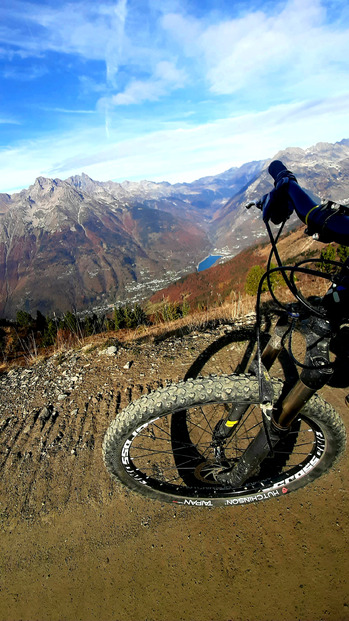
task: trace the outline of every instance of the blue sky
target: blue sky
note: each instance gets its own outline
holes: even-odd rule
[[[256,159],[268,158],[287,146],[307,147],[320,141],[334,142],[349,136],[349,8],[347,0],[240,0],[186,0],[44,1],[3,0],[0,10],[0,191],[11,192],[30,185],[38,175],[63,178],[83,172],[98,180],[149,179],[153,180],[188,181]]]

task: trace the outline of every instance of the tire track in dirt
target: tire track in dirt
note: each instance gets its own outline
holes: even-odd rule
[[[32,484],[32,480],[35,475],[36,467],[31,467],[34,462],[38,461],[39,447],[39,440],[36,432],[37,422],[40,416],[40,410],[35,410],[29,414],[29,419],[25,418],[14,435],[11,449],[8,453],[7,457],[2,465],[2,478],[4,483],[9,489],[13,489],[17,502],[23,505],[23,496],[25,499]]]
[[[117,356],[110,358],[99,356],[98,350],[90,355],[73,352],[54,356],[31,370],[17,368],[0,377],[0,430],[1,446],[0,461],[2,472],[0,483],[0,512],[5,519],[18,516],[33,520],[52,511],[61,511],[69,504],[95,504],[102,506],[112,502],[120,491],[106,471],[102,456],[102,441],[110,423],[130,402],[171,382],[173,373],[166,374],[166,368],[178,370],[178,366],[172,353],[159,365],[158,358],[148,345],[141,351],[138,346],[133,353],[130,347],[121,348]],[[165,346],[161,345],[160,357]]]
[[[117,416],[120,410],[121,398],[121,391],[110,390],[104,399],[100,400],[92,415],[95,438],[95,449],[91,458],[91,465],[99,481],[103,473],[104,465],[102,461],[101,452],[101,447],[105,432],[111,420]],[[112,483],[111,479],[107,479],[102,486],[99,483],[97,491],[97,500],[99,504],[106,504],[113,496],[115,489]]]
[[[36,441],[37,454],[36,455],[36,463],[31,473],[28,472],[28,482],[25,481],[26,477],[21,474],[22,480],[22,484],[26,490],[23,495],[24,499],[21,508],[21,512],[26,515],[30,515],[32,504],[35,511],[35,507],[40,501],[40,492],[42,489],[40,482],[45,479],[47,468],[46,458],[47,454],[47,448],[51,434],[56,425],[59,414],[54,408],[44,408],[37,417],[32,430],[37,434]],[[35,498],[35,494],[38,489],[38,498]],[[27,454],[29,459],[31,457],[29,452]],[[19,469],[22,474],[19,463]],[[26,445],[28,445],[28,438]]]
[[[2,439],[8,449],[2,464],[2,486],[9,501],[2,509],[5,516],[11,514],[14,509],[24,517],[32,518],[52,510],[60,510],[71,502],[82,504],[87,502],[102,505],[111,501],[115,493],[115,485],[105,471],[101,450],[104,434],[109,424],[128,403],[162,385],[161,381],[156,381],[152,384],[131,384],[122,390],[108,386],[104,393],[97,392],[73,410],[59,408],[49,405],[33,410],[21,420],[18,416],[6,417],[2,423]]]
[[[7,461],[15,454],[16,450],[16,445],[17,441],[21,442],[22,434],[27,426],[27,419],[23,416],[23,421],[20,421],[18,416],[13,416],[8,422],[5,428],[8,432],[7,434],[8,440],[7,442],[5,437],[1,442],[4,447],[2,451],[5,456],[1,466],[2,469],[6,467]],[[15,426],[14,433],[11,433],[12,429],[10,424],[13,420]],[[33,427],[36,421],[35,413],[34,418]],[[39,413],[36,413],[36,417],[37,417]]]
[[[82,464],[83,460],[82,446],[86,425],[88,425],[89,408],[89,404],[87,401],[81,414],[77,412],[74,426],[70,426],[69,440],[66,445],[65,455],[64,458],[66,463],[61,464],[63,467],[61,471],[65,476],[65,493],[62,501],[62,505],[66,505],[72,498],[75,500],[79,500],[79,482],[75,479],[79,478],[76,474],[77,465],[79,464],[79,471],[84,469]]]

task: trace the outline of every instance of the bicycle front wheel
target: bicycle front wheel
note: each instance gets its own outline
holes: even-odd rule
[[[213,430],[219,421],[226,418],[232,405],[246,402],[246,411],[233,434],[226,442],[223,453],[230,464],[236,462],[263,425],[259,402],[258,380],[248,375],[226,376],[201,378],[172,385],[142,397],[125,408],[110,425],[103,442],[103,456],[105,464],[111,476],[132,490],[150,498],[190,506],[211,506],[247,504],[282,496],[306,485],[330,469],[345,447],[345,427],[334,409],[316,394],[300,413],[286,438],[279,442],[271,456],[265,459],[259,471],[240,488],[232,488],[216,482],[212,476],[207,475],[216,462],[215,445],[212,439]],[[280,392],[283,383],[273,379],[275,392]]]

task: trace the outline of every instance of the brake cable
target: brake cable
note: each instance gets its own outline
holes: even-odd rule
[[[257,362],[260,398],[263,400],[262,370],[261,353],[262,354],[260,337],[261,333],[261,297],[264,280],[267,279],[268,285],[268,289],[274,302],[280,307],[287,312],[290,317],[294,319],[299,318],[299,313],[290,312],[288,308],[278,300],[274,293],[271,278],[272,273],[280,272],[286,284],[291,292],[301,304],[311,313],[323,318],[327,315],[316,309],[307,302],[299,291],[295,284],[294,279],[296,272],[303,273],[323,278],[335,283],[335,276],[328,273],[301,267],[304,263],[315,263],[320,262],[330,264],[341,268],[343,264],[337,261],[318,259],[306,259],[298,263],[294,266],[283,266],[276,246],[285,223],[284,220],[274,240],[270,226],[266,223],[269,236],[271,241],[272,247],[268,260],[266,273],[262,277],[259,284],[256,303],[256,331],[257,353]],[[292,351],[292,334],[294,330],[294,323],[293,321],[284,336],[284,340],[288,334],[289,337],[288,353],[295,364],[303,369],[311,370],[317,367],[303,364],[295,357]],[[271,260],[274,254],[279,265],[277,268],[270,268]],[[326,367],[333,368],[333,364],[329,363]],[[287,270],[291,275],[288,279]]]

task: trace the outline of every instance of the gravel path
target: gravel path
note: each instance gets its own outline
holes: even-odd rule
[[[0,378],[0,418],[2,475],[0,486],[2,525],[1,546],[2,582],[0,619],[4,621],[104,620],[125,621],[282,621],[349,620],[349,601],[346,583],[349,567],[345,548],[349,533],[347,491],[349,487],[348,459],[344,458],[337,469],[312,486],[288,497],[253,506],[211,510],[196,508],[177,509],[137,497],[113,484],[105,470],[101,455],[101,443],[109,422],[127,403],[156,388],[191,375],[234,371],[244,352],[247,332],[223,326],[216,331],[197,332],[160,341],[122,345],[115,340],[106,347],[87,348],[58,354],[27,369],[14,369]],[[349,424],[349,411],[344,404],[345,389],[325,389],[324,396],[342,413],[345,423]]]

